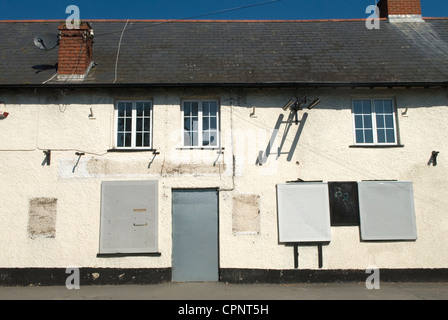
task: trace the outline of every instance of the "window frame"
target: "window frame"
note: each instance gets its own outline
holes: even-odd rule
[[[389,97],[379,97],[377,98],[352,98],[352,116],[353,136],[354,146],[386,146],[384,147],[393,146],[400,146],[399,139],[398,127],[397,116],[397,110],[394,99]],[[390,101],[392,106],[392,110],[394,135],[394,142],[378,142],[377,114],[375,108],[375,101]],[[370,115],[372,119],[373,143],[367,142],[357,142],[356,135],[357,128],[356,125],[355,101],[370,101],[371,105],[371,111]]]
[[[152,100],[116,100],[114,110],[114,149],[119,150],[153,150],[153,109],[154,105]],[[131,126],[131,146],[118,147],[118,121],[119,117],[118,110],[118,105],[121,103],[132,103]],[[136,146],[137,124],[137,103],[150,103],[150,111],[149,146]]]
[[[215,149],[220,148],[221,143],[220,121],[220,103],[218,99],[185,99],[181,101],[181,149]],[[185,108],[185,103],[198,103],[198,145],[185,145],[185,131],[184,126],[185,116],[184,112]],[[212,102],[216,103],[216,145],[211,145],[203,146],[203,104],[207,102]]]

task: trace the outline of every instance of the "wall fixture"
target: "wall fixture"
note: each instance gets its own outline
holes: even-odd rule
[[[151,160],[148,164],[148,169],[150,169],[150,168],[156,157],[156,156],[160,154],[161,153],[156,150],[158,149],[154,149],[152,153],[153,153],[153,156]]]
[[[431,157],[429,161],[428,160],[428,165],[434,164],[433,165],[433,166],[437,166],[437,159],[439,153],[441,153],[437,151],[433,151],[431,155]]]
[[[316,99],[311,102],[311,103],[307,108],[310,110],[314,108],[316,106],[321,102],[319,98],[316,98]]]
[[[50,166],[51,160],[51,150],[47,150],[42,152],[44,153],[46,157],[43,164],[42,164],[43,166],[45,162],[47,166]]]
[[[405,109],[401,114],[402,116],[406,117],[409,115],[407,115],[409,108],[410,107],[406,107]]]
[[[283,108],[284,111],[286,111],[292,107],[297,103],[297,98],[293,98],[295,97],[291,98],[288,102]]]
[[[0,120],[6,119],[8,117],[9,113],[7,109],[6,110],[6,106],[5,103],[1,102],[0,103]]]
[[[305,107],[310,110],[317,106],[321,101],[318,97],[310,102],[309,103],[310,99],[309,100],[307,96],[302,97],[304,98],[299,99],[295,97],[292,98],[287,102],[283,108],[284,111],[290,110],[295,113],[295,123],[297,124],[299,123],[298,116],[298,111],[303,110],[303,106],[307,104],[309,102],[308,106]]]
[[[96,119],[93,112],[93,108],[90,108],[90,113],[88,117],[90,120],[95,120]]]
[[[250,118],[257,118],[256,113],[256,107],[254,107],[253,106],[252,111],[250,114]]]
[[[77,166],[78,166],[80,159],[84,154],[85,156],[85,153],[81,152],[77,152],[74,154],[78,156],[78,159],[75,165],[72,170],[72,173],[74,173]]]

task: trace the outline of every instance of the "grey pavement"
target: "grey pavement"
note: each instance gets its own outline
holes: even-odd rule
[[[79,289],[70,290],[63,286],[53,286],[43,287],[39,286],[23,287],[0,287],[0,300],[194,300],[198,301],[213,300],[336,300],[448,300],[448,283],[381,283],[380,289],[367,289],[365,283],[286,284],[233,284],[209,282],[210,283],[170,283],[151,285],[125,285],[85,286],[81,284]]]

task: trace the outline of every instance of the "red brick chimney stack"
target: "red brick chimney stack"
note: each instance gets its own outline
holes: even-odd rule
[[[60,24],[58,28],[59,32],[59,47],[58,70],[58,80],[83,80],[91,69],[93,62],[93,31],[91,27],[88,23],[84,22],[77,29],[68,29],[65,23]]]
[[[390,22],[423,22],[422,15],[421,5],[420,0],[381,0],[378,4],[380,11],[380,18],[388,18]]]

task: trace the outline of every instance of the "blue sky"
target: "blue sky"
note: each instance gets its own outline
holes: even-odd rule
[[[201,19],[277,19],[281,20],[288,19],[296,20],[309,19],[342,19],[367,18],[365,11],[368,5],[375,4],[375,0],[242,0],[124,0],[109,0],[105,1],[85,0],[2,0],[0,4],[0,20],[54,19],[64,20],[70,15],[65,13],[66,7],[70,5],[78,5],[81,19],[178,19],[194,17]],[[448,0],[421,0],[423,17],[448,17]],[[228,11],[226,10],[240,7],[247,7],[236,10]],[[218,14],[210,14],[218,11],[226,11]]]

